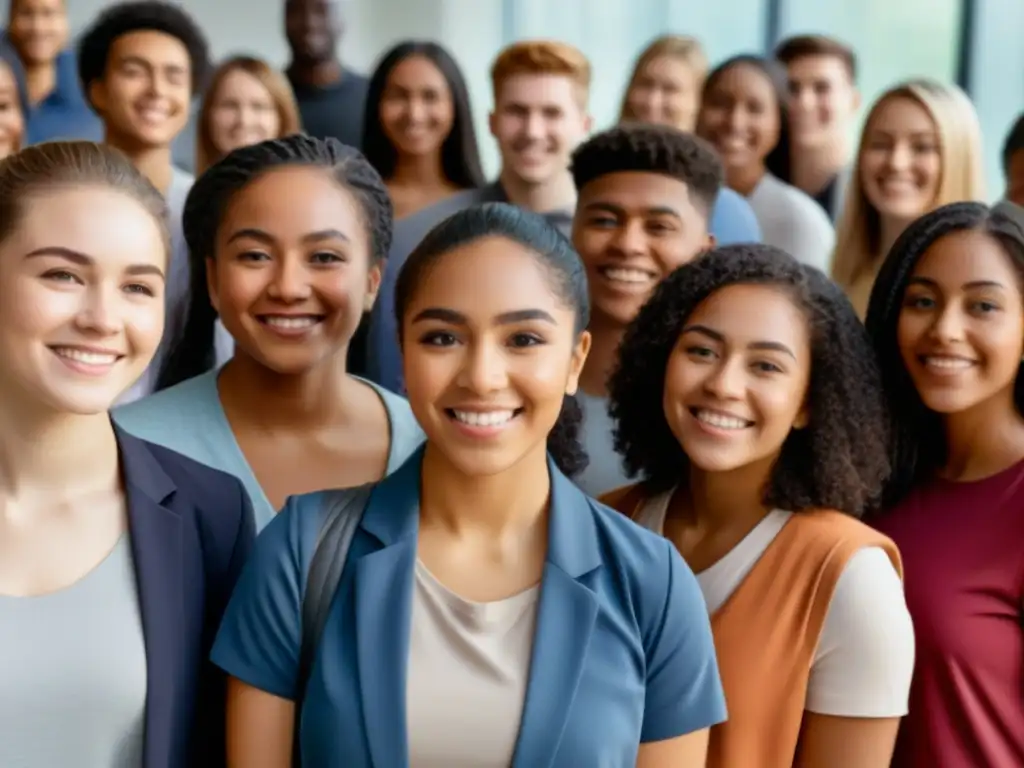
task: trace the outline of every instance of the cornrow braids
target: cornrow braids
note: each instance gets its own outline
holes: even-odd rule
[[[885,495],[885,507],[897,503],[916,485],[942,466],[946,456],[946,442],[940,417],[928,409],[920,398],[903,361],[897,338],[897,328],[905,290],[918,262],[934,243],[945,236],[959,231],[974,230],[988,233],[999,241],[1024,277],[1024,211],[1011,203],[1001,203],[992,208],[978,202],[957,202],[940,207],[911,223],[892,246],[877,275],[870,298],[865,323],[880,366],[883,385],[893,419],[891,450],[893,471]],[[1024,413],[1024,377],[1018,373],[1014,388],[1014,399],[1018,412]]]
[[[714,148],[702,139],[669,126],[627,123],[596,134],[579,146],[573,154],[571,170],[577,191],[595,179],[614,173],[623,172],[646,172],[668,176],[683,182],[706,211],[710,211],[724,182],[724,168]]]
[[[687,485],[689,460],[669,427],[663,409],[665,380],[669,359],[692,312],[711,295],[731,285],[772,285],[786,293],[805,316],[810,333],[811,366],[807,397],[811,414],[806,427],[792,430],[785,441],[763,494],[766,505],[795,512],[826,507],[859,516],[876,507],[888,474],[888,423],[878,370],[865,330],[843,292],[818,270],[804,266],[784,252],[765,244],[740,244],[718,247],[676,270],[660,284],[627,331],[620,349],[619,363],[610,380],[610,412],[615,424],[615,445],[630,475],[641,477],[647,491],[652,494]]]
[[[190,304],[182,338],[169,356],[158,380],[158,389],[166,388],[211,369],[214,365],[214,324],[217,314],[209,300],[206,272],[206,260],[215,258],[217,232],[228,205],[236,193],[263,174],[273,169],[291,166],[320,167],[331,173],[337,182],[352,193],[358,202],[371,246],[371,263],[376,265],[381,263],[390,249],[393,231],[393,207],[386,186],[376,171],[360,152],[333,139],[320,140],[301,133],[235,149],[204,172],[193,185],[186,200],[183,215],[184,236],[188,247],[191,276]]]

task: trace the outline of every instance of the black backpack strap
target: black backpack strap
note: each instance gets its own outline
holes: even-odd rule
[[[339,584],[352,540],[368,501],[373,484],[327,492],[327,511],[312,556],[302,603],[302,617],[301,640],[294,704],[295,713],[293,739],[293,768],[299,768],[301,761],[299,749],[301,710],[313,664],[329,611]]]

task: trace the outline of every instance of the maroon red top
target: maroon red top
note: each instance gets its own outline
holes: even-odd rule
[[[916,664],[907,717],[903,721],[892,766],[896,768],[1010,768],[1024,765],[1024,473],[1024,461],[998,474],[977,482],[961,483],[938,481],[919,489],[875,525],[896,542],[904,561],[906,597],[916,632]]]

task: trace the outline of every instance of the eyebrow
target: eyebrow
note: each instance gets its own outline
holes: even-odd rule
[[[964,283],[961,287],[967,289],[991,288],[1006,289],[1006,286],[997,281],[989,280],[975,280]],[[931,278],[914,276],[908,280],[908,287],[914,285],[919,285],[939,290],[938,282]]]
[[[587,211],[602,211],[619,215],[625,214],[627,210],[623,207],[612,203],[599,201],[598,202],[588,203],[583,209]],[[646,215],[653,216],[666,215],[681,219],[681,214],[676,210],[668,206],[650,206],[641,211]]]
[[[796,354],[786,345],[782,343],[773,341],[764,340],[752,342],[746,346],[751,350],[774,351],[779,352],[787,355],[796,360]],[[720,343],[725,343],[725,338],[723,334],[708,327],[699,324],[695,324],[684,327],[679,336],[689,333],[695,333],[709,338]]]
[[[227,240],[229,244],[239,239],[246,238],[257,240],[264,243],[270,244],[274,242],[274,238],[267,232],[256,228],[243,228],[234,232]],[[302,242],[307,243],[319,242],[330,239],[339,239],[349,243],[350,238],[344,233],[336,229],[330,228],[309,233],[302,237]]]
[[[57,257],[83,267],[93,267],[96,263],[96,259],[83,253],[63,247],[54,246],[36,249],[26,254],[25,259],[44,257]],[[165,279],[164,272],[158,266],[147,264],[131,264],[125,270],[126,274],[135,276],[150,275]]]
[[[500,325],[506,325],[530,321],[542,321],[553,325],[557,325],[553,316],[544,310],[538,309],[523,309],[500,314],[495,317],[495,322]],[[468,325],[468,319],[464,314],[451,309],[435,307],[424,309],[413,318],[412,323],[417,323],[432,320],[445,322],[455,325]]]
[[[156,64],[142,57],[135,55],[125,55],[120,60],[120,65],[132,64],[153,70],[162,70],[176,74],[185,74],[186,68],[178,64],[165,64],[167,65]]]

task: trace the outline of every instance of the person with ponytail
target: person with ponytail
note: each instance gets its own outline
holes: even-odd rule
[[[380,478],[399,466],[423,438],[405,399],[347,373],[345,355],[363,312],[372,306],[380,282],[382,262],[391,241],[392,207],[381,177],[358,151],[331,140],[294,135],[236,149],[205,171],[192,188],[185,207],[184,229],[193,263],[193,296],[183,342],[172,353],[161,373],[162,383],[175,386],[117,410],[114,417],[125,430],[240,478],[253,501],[257,529],[264,527],[290,495],[338,485],[356,486]],[[219,369],[214,369],[214,323],[218,317],[234,341],[233,357]]]
[[[294,498],[263,532],[234,594],[211,658],[230,675],[228,718],[229,762],[234,765],[289,766],[295,737],[303,765],[388,766],[642,766],[646,768],[694,768],[705,765],[708,727],[726,718],[707,614],[693,575],[669,543],[584,495],[569,479],[587,460],[577,438],[580,412],[573,399],[589,346],[586,270],[567,240],[539,215],[506,204],[494,203],[460,211],[431,231],[403,267],[397,283],[396,308],[409,402],[428,439],[397,473],[370,487],[341,575],[305,685],[299,683],[304,599],[312,554],[325,513],[321,494]]]

